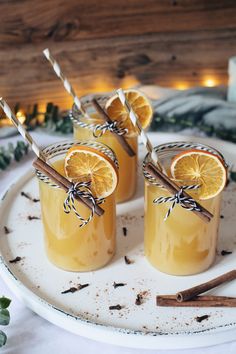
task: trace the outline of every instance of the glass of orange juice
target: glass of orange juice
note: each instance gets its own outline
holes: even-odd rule
[[[75,139],[88,140],[93,140],[101,142],[110,147],[115,153],[119,162],[119,182],[116,194],[116,202],[120,203],[130,200],[136,191],[137,181],[137,168],[138,146],[138,135],[128,117],[127,114],[119,100],[116,96],[107,96],[89,95],[81,98],[81,102],[89,115],[89,118],[84,116],[77,108],[75,105],[73,105],[71,115],[74,127],[74,135]],[[106,111],[112,120],[117,120],[117,118],[122,120],[122,127],[127,129],[124,137],[132,149],[135,154],[134,156],[129,156],[117,139],[113,133],[108,130],[102,133],[98,128],[94,133],[94,127],[103,125],[105,122],[97,112],[92,103],[92,98],[96,98]],[[140,92],[133,90],[129,90],[127,94],[130,102],[134,102],[133,106],[135,109],[135,101],[136,99],[140,107],[140,112],[144,115],[140,117],[142,124],[145,120],[145,127],[149,124],[152,117],[152,111],[146,98]]]
[[[114,183],[117,184],[117,161],[114,153],[106,146],[100,143],[90,142],[77,142],[65,141],[48,146],[43,151],[47,158],[47,162],[49,163],[61,174],[68,177],[68,174],[74,174],[71,179],[75,178],[75,182],[84,181],[91,181],[91,187],[92,195],[106,194],[105,201],[101,206],[105,213],[101,216],[93,215],[92,219],[81,228],[81,221],[72,209],[69,213],[64,211],[64,204],[68,195],[65,191],[58,187],[44,175],[36,170],[39,182],[40,200],[46,252],[48,257],[51,262],[60,268],[70,271],[88,271],[95,270],[102,267],[108,263],[115,253],[116,235],[116,209],[114,187]],[[83,204],[75,200],[74,205],[77,212],[84,220],[88,219],[92,212]]]
[[[192,197],[213,214],[212,219],[208,224],[191,211],[184,208],[178,203],[173,205],[174,200],[167,202],[160,202],[160,197],[171,197],[170,193],[148,174],[145,168],[146,164],[150,161],[150,153],[146,156],[143,166],[143,171],[145,179],[145,222],[144,241],[145,255],[151,264],[157,269],[163,272],[174,275],[189,275],[199,273],[210,267],[215,260],[220,212],[221,193],[224,187],[227,176],[227,167],[222,155],[214,149],[204,145],[191,143],[178,142],[161,145],[155,148],[158,154],[161,163],[164,167],[169,177],[174,179],[179,186],[194,186],[195,189],[187,191]],[[171,206],[173,207],[170,212],[167,218],[167,213]]]

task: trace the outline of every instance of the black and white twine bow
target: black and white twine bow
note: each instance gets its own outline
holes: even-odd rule
[[[128,129],[124,128],[122,128],[119,122],[115,121],[111,122],[105,122],[105,123],[101,125],[101,124],[96,125],[93,130],[93,136],[96,138],[100,137],[107,131],[109,131],[115,133],[119,135],[123,135],[127,133],[128,131]]]
[[[111,122],[106,122],[103,124],[95,124],[91,123],[91,124],[81,121],[74,117],[72,112],[70,110],[69,114],[70,118],[73,122],[77,126],[88,129],[92,131],[95,138],[98,138],[102,136],[107,131],[109,131],[115,133],[119,135],[124,135],[128,133],[128,129],[122,127],[122,123],[115,120]]]
[[[197,189],[201,186],[199,185],[192,185],[188,186],[181,186],[179,190],[175,195],[168,197],[160,197],[153,200],[153,203],[160,204],[168,202],[172,202],[172,204],[168,210],[165,216],[164,221],[166,221],[170,214],[173,210],[176,204],[178,204],[182,207],[190,211],[196,210],[197,211],[201,211],[201,210],[197,205],[194,199],[190,197],[185,197],[183,193],[184,190],[193,190]]]
[[[91,182],[78,182],[74,184],[69,189],[67,193],[67,196],[63,204],[64,212],[68,214],[69,214],[72,209],[75,214],[79,219],[82,223],[78,227],[82,227],[88,224],[92,219],[94,215],[95,209],[96,204],[100,204],[104,202],[104,199],[99,199],[94,197],[90,189]],[[80,215],[76,209],[75,204],[75,200],[76,196],[79,196],[84,198],[88,198],[91,202],[92,206],[90,216],[86,219],[85,219]]]

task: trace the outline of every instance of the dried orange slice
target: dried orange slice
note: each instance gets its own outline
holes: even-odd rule
[[[143,128],[144,129],[148,127],[151,122],[153,113],[151,104],[150,103],[144,94],[136,90],[125,90],[124,92],[127,99],[137,116]],[[105,107],[108,115],[112,120],[116,120],[123,123],[122,126],[128,129],[128,135],[131,136],[135,134],[135,129],[124,106],[122,104],[118,96],[116,95],[108,100]]]
[[[171,173],[174,178],[184,184],[200,184],[200,188],[197,190],[199,198],[203,200],[212,198],[220,193],[223,189],[226,183],[227,177],[227,170],[221,158],[209,152],[206,152],[201,150],[193,149],[194,150],[185,151],[175,156],[171,164]]]
[[[91,190],[94,196],[98,198],[104,198],[108,196],[114,192],[116,188],[118,181],[118,171],[116,166],[114,162],[105,154],[101,152],[96,149],[86,146],[82,146],[77,145],[70,148],[67,153],[65,159],[65,172],[67,177],[74,182],[91,182]]]

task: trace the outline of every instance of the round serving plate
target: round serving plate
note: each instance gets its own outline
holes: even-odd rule
[[[145,154],[144,147],[140,145],[140,163],[138,175],[138,191],[131,201],[117,206],[117,253],[109,265],[97,271],[84,273],[68,272],[57,268],[48,261],[44,252],[43,231],[40,216],[40,203],[31,201],[20,194],[23,190],[34,198],[38,198],[38,186],[32,170],[28,172],[17,181],[3,194],[0,209],[0,248],[1,252],[0,269],[2,277],[15,294],[29,307],[38,314],[56,325],[79,335],[108,343],[138,348],[161,349],[185,348],[207,346],[236,339],[236,308],[166,308],[156,306],[156,294],[174,294],[178,291],[208,280],[236,267],[235,249],[236,241],[236,183],[230,182],[223,195],[218,253],[215,264],[208,270],[200,274],[192,276],[172,276],[164,274],[154,269],[145,258],[143,252],[143,223],[144,219],[143,198],[143,181],[140,165]],[[216,140],[185,137],[175,134],[149,134],[154,145],[169,141],[198,141],[213,146],[222,152],[230,164],[236,164],[236,152],[235,145]],[[231,296],[236,296],[236,283],[232,282],[213,290],[212,294]],[[88,283],[89,286],[77,292],[62,294],[63,291],[78,284]],[[145,293],[142,305],[134,304],[138,293]],[[120,304],[122,310],[109,310],[110,306]],[[114,288],[113,282],[126,284],[125,286]],[[223,249],[233,253],[224,256],[220,255]],[[208,315],[207,319],[198,322],[197,317]],[[125,264],[125,255],[131,260],[132,264]],[[19,262],[9,263],[17,257],[22,257]],[[29,216],[37,217],[29,220]],[[6,232],[5,225],[10,233]]]

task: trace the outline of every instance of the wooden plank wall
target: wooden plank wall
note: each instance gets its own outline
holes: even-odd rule
[[[236,55],[236,0],[71,0],[67,1],[63,0],[0,0],[0,94],[13,103],[20,102],[24,104],[38,102],[43,104],[51,100],[63,107],[70,106],[71,100],[66,94],[61,84],[42,55],[42,49],[49,47],[76,88],[79,95],[94,91],[106,91],[121,85],[125,87],[136,83],[151,84],[156,83],[163,86],[194,85],[202,84],[207,77],[214,77],[216,84],[227,84],[227,63],[230,56]]]

